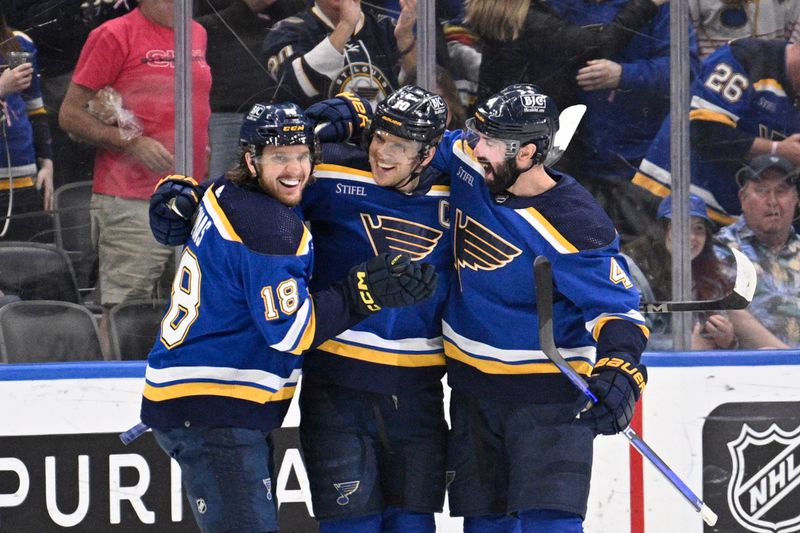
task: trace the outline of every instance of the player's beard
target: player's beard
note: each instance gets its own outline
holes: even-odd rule
[[[505,160],[496,167],[486,159],[478,158],[479,163],[491,170],[492,179],[485,181],[490,192],[494,195],[506,193],[510,187],[512,187],[522,173],[516,166],[516,159],[509,159]]]

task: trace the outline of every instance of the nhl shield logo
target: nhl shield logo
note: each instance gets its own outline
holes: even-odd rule
[[[800,531],[800,453],[800,427],[788,432],[773,424],[766,431],[758,432],[744,424],[738,437],[727,444],[732,460],[732,470],[728,490],[728,505],[735,520],[749,531],[760,533],[788,533]]]

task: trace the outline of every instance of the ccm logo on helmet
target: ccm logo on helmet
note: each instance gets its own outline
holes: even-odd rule
[[[300,131],[304,130],[305,126],[306,125],[287,125],[283,127],[283,131]]]

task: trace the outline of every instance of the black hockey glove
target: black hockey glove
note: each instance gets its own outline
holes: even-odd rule
[[[343,92],[333,98],[313,104],[306,111],[306,116],[316,124],[315,133],[320,142],[342,142],[352,139],[359,143],[363,132],[369,124],[373,113],[369,101],[349,92]]]
[[[360,314],[367,315],[378,311],[384,307],[401,307],[415,304],[432,295],[436,288],[437,276],[432,265],[413,263],[406,254],[388,254],[384,253],[352,268],[346,280],[346,284],[352,307]]]
[[[150,200],[149,211],[149,217],[151,232],[159,243],[170,246],[176,246],[184,244],[191,234],[193,216],[204,192],[202,187],[192,178],[179,175],[169,175],[158,183]]]
[[[590,427],[596,434],[613,435],[622,431],[629,425],[634,416],[635,404],[646,386],[647,376],[646,367],[635,360],[630,354],[614,354],[600,359],[595,365],[591,375],[587,381],[591,390],[597,397],[599,401],[587,410],[582,412],[578,423]],[[579,411],[586,406],[585,398],[580,401]]]

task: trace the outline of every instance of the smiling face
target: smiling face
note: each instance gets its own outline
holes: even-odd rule
[[[288,207],[293,207],[299,204],[302,198],[302,192],[309,180],[311,169],[311,156],[309,148],[304,145],[292,145],[288,146],[266,146],[259,157],[253,161],[248,154],[246,156],[251,164],[257,165],[258,171],[258,180],[261,187],[266,193]],[[251,171],[255,170],[254,166]]]
[[[486,182],[493,181],[499,169],[507,166],[514,160],[507,158],[507,147],[504,141],[490,137],[476,131],[471,131],[472,142],[474,143],[473,154],[484,169]]]
[[[416,179],[409,180],[410,174],[431,160],[433,154],[428,154],[424,161],[420,161],[419,154],[423,147],[420,142],[402,138],[379,129],[374,132],[368,149],[369,163],[376,183],[382,187],[395,187],[404,192],[412,191],[417,183]]]
[[[696,216],[691,216],[690,233],[690,256],[691,260],[697,258],[702,251],[706,243],[707,237],[707,227],[704,219]],[[666,237],[666,246],[668,250],[672,250],[672,226],[670,222],[667,228]]]

